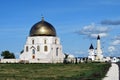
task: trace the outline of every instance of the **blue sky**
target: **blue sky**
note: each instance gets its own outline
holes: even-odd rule
[[[46,21],[52,24],[55,28],[57,32],[57,36],[60,37],[62,46],[63,46],[63,52],[66,53],[72,54],[76,56],[87,56],[88,54],[88,50],[91,43],[93,44],[94,48],[96,48],[96,37],[99,33],[101,37],[101,45],[105,56],[120,56],[119,49],[120,51],[120,4],[120,0],[0,0],[0,52],[5,51],[3,50],[8,50],[16,54],[17,58],[19,56],[20,52],[23,48],[26,41],[26,39],[32,26],[37,22],[41,20],[42,15],[43,15]]]

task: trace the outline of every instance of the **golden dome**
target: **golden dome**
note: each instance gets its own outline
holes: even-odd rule
[[[41,18],[43,19],[39,22],[33,25],[33,26],[30,31],[30,34],[28,35],[33,36],[56,36],[56,31],[54,27],[49,23],[43,20],[45,19]]]

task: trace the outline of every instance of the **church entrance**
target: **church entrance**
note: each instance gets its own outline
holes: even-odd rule
[[[34,56],[33,54],[32,59],[35,59],[35,55]]]

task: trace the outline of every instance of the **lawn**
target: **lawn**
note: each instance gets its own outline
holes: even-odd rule
[[[82,63],[80,64],[0,64],[0,80],[101,80],[105,75],[111,65],[107,63]]]

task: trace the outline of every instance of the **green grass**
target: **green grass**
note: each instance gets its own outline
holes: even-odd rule
[[[101,80],[105,75],[110,66],[110,64],[104,63],[83,63],[79,64],[0,64],[0,80]]]

